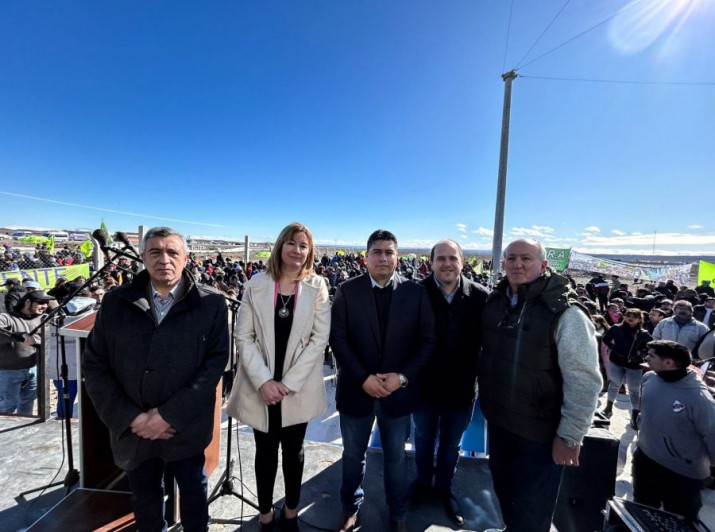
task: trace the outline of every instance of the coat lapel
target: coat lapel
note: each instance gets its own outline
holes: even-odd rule
[[[263,343],[264,347],[264,356],[266,364],[273,375],[275,370],[274,365],[274,357],[266,357],[265,353],[275,353],[274,301],[274,290],[275,284],[267,274],[261,274],[266,276],[259,285],[253,288],[251,304],[255,315],[258,321],[258,326],[255,331],[259,341]]]
[[[366,314],[375,343],[380,351],[381,347],[380,333],[377,312],[376,305],[373,293],[372,285],[369,274],[365,274],[362,276],[364,287],[363,289],[358,291],[360,295],[363,308]]]
[[[312,326],[313,318],[311,311],[315,306],[315,302],[317,291],[314,287],[302,280],[298,286],[298,297],[286,350],[285,367],[290,367],[293,363],[293,357],[299,342],[303,336],[306,327]]]
[[[405,303],[405,295],[408,291],[399,290],[399,285],[405,280],[395,273],[393,280],[393,289],[388,316],[387,329],[385,337],[385,341],[386,345],[389,345],[391,337],[391,332],[393,332],[401,321],[401,317],[399,313],[406,308]]]

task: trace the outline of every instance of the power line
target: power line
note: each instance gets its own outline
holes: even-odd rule
[[[623,84],[654,85],[658,85],[711,86],[715,86],[715,82],[665,82],[653,81],[631,80],[615,80],[603,79],[581,78],[555,77],[522,75],[520,73],[520,77],[525,78],[545,80],[565,81],[576,82],[589,82],[600,83]]]
[[[538,60],[581,37],[586,34],[609,21],[628,9],[643,1],[644,0],[636,0],[621,9],[613,15],[598,23],[585,30],[571,38],[533,59],[521,67],[519,68],[523,68],[530,65]]]
[[[505,49],[502,70],[503,73],[505,70],[506,61],[509,43],[510,35],[511,23],[513,10],[514,0],[511,0],[511,4],[510,8],[508,24],[506,44]]]
[[[564,10],[568,4],[569,4],[570,0],[566,0],[565,4],[561,8],[535,41],[532,45],[522,57],[516,65],[515,69],[518,69],[521,62],[525,59],[546,33],[560,15]]]

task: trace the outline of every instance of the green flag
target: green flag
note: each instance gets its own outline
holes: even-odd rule
[[[92,257],[93,253],[94,246],[91,239],[88,239],[81,244],[80,244],[79,248],[86,258],[88,258]]]
[[[715,285],[715,263],[711,263],[706,261],[701,260],[699,261],[698,278],[698,285],[702,284],[702,281],[705,280],[711,281],[711,284]]]
[[[562,272],[568,267],[570,258],[570,248],[554,248],[546,247],[548,266],[558,272]]]
[[[108,230],[103,219],[102,218],[100,229],[107,233],[107,246],[111,246],[113,242],[111,235]]]
[[[51,234],[48,239],[45,245],[47,249],[50,254],[54,254],[55,244],[55,239],[54,234]]]
[[[36,235],[29,235],[19,239],[19,242],[29,244],[44,244],[48,241],[47,237]]]

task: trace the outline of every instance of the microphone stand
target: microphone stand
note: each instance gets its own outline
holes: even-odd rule
[[[233,476],[234,461],[231,456],[232,450],[232,417],[227,415],[228,419],[227,434],[226,457],[226,466],[220,477],[219,482],[212,492],[208,500],[209,505],[221,497],[227,495],[235,497],[257,510],[259,510],[257,503],[252,502],[240,494],[234,489]],[[226,388],[228,394],[233,383],[235,375],[236,358],[235,357],[235,343],[234,332],[236,324],[236,319],[240,301],[224,295],[231,311],[230,352],[230,368],[227,373],[230,380],[230,386]]]
[[[69,395],[69,379],[65,340],[64,336],[59,336],[59,331],[64,324],[66,306],[70,300],[88,286],[113,264],[113,260],[120,256],[124,256],[141,261],[139,257],[129,254],[122,250],[104,246],[103,251],[112,251],[115,255],[111,259],[107,253],[107,263],[93,274],[84,284],[76,289],[60,304],[49,312],[37,327],[27,334],[31,337],[56,315],[58,316],[56,325],[59,337],[61,362],[60,373],[63,389],[62,401],[63,401],[65,417],[63,421],[67,444],[68,471],[63,481],[52,483],[20,493],[18,497],[23,497],[28,494],[44,490],[51,487],[62,485],[66,486],[66,494],[70,493],[75,485],[79,484],[80,476],[79,471],[75,468],[71,426]]]

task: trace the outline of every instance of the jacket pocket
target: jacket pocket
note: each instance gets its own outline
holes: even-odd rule
[[[688,464],[692,464],[692,460],[688,459],[684,457],[679,453],[671,439],[663,435],[663,442],[668,452],[672,457],[683,461]]]

